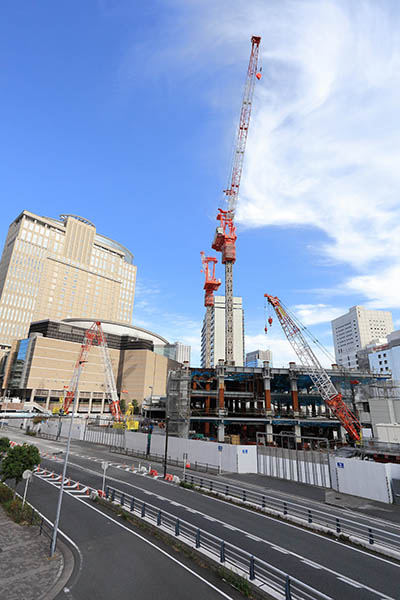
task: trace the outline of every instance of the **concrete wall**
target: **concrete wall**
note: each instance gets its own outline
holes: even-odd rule
[[[345,458],[334,456],[330,456],[330,461],[332,477],[332,487],[340,492],[370,499],[386,503],[393,503],[393,496],[391,486],[391,481],[393,477],[400,478],[400,465],[391,464],[360,460],[352,458]]]

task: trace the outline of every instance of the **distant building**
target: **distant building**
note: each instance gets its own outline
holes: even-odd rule
[[[357,352],[369,344],[373,341],[386,336],[393,331],[393,324],[392,315],[389,311],[373,310],[368,310],[361,306],[355,306],[350,308],[348,313],[337,318],[331,322],[335,352],[335,357],[338,364],[347,368],[358,368]]]
[[[161,354],[171,359],[182,364],[187,361],[190,365],[191,352],[191,348],[189,345],[185,345],[179,342],[175,342],[174,344],[156,345],[154,347],[154,351],[159,354]]]
[[[107,320],[130,324],[132,319],[136,273],[132,253],[119,243],[97,233],[95,225],[86,219],[75,215],[61,215],[59,220],[40,216],[25,210],[10,224],[0,264],[0,345],[10,345],[15,340],[27,337],[31,322],[46,319],[60,320],[73,317],[94,320]]]
[[[71,380],[76,361],[79,356],[85,333],[92,322],[77,319],[61,321],[45,320],[30,324],[29,338],[14,341],[5,365],[2,395],[16,397],[24,401],[29,401],[50,410],[59,405]],[[150,393],[155,397],[165,396],[168,375],[170,371],[180,367],[177,362],[154,352],[154,342],[159,345],[168,344],[167,340],[155,333],[141,328],[103,321],[102,328],[105,333],[118,394],[127,403],[135,399],[140,406]],[[87,361],[80,376],[77,412],[81,414],[98,414],[109,413],[109,408],[104,373],[104,365],[99,347],[93,344],[88,354]]]
[[[394,381],[400,382],[400,330],[396,330],[387,336],[387,344],[374,349],[368,355],[370,369],[375,373],[389,374]]]
[[[248,367],[263,367],[264,360],[270,362],[270,367],[272,367],[272,354],[271,350],[256,350],[252,352],[246,353],[246,357],[245,366]]]
[[[225,296],[215,296],[215,302],[212,308],[211,323],[211,367],[215,367],[220,359],[225,360]],[[244,313],[241,297],[233,297],[233,323],[234,345],[234,361],[236,366],[244,366]],[[202,331],[201,360],[201,366],[205,368],[205,354],[206,322],[204,318]]]

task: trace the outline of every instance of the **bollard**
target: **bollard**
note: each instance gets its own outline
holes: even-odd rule
[[[339,535],[341,533],[341,529],[340,522],[339,518],[336,518],[336,531]]]
[[[371,528],[368,528],[369,539],[369,543],[372,544],[374,544],[374,540],[373,533]]]
[[[157,526],[160,526],[161,524],[162,518],[162,514],[160,509],[157,516]]]
[[[283,502],[283,514],[286,515],[288,514],[287,507],[287,503],[285,502]]]
[[[175,536],[179,536],[180,532],[180,523],[179,519],[177,519],[175,525]]]
[[[250,580],[254,580],[255,578],[255,561],[254,556],[252,556],[250,557],[249,570],[249,576]]]
[[[223,563],[225,562],[225,542],[223,541],[221,541],[220,550],[220,562]]]
[[[310,523],[311,525],[312,521],[312,514],[310,509],[308,509],[308,523]]]
[[[201,542],[201,533],[200,529],[197,529],[196,536],[196,548],[200,548]]]
[[[134,497],[132,497],[130,507],[130,511],[133,512],[134,512],[135,505],[135,501]]]

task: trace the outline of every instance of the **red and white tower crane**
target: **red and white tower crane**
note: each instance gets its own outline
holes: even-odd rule
[[[222,253],[222,262],[225,266],[225,358],[226,364],[234,364],[233,315],[233,265],[236,259],[236,228],[234,224],[235,213],[238,199],[246,145],[250,120],[255,81],[261,78],[261,74],[258,70],[258,60],[261,37],[251,36],[251,50],[244,92],[234,150],[232,166],[228,187],[224,192],[227,204],[227,210],[220,209],[217,218],[221,223],[217,228],[212,247],[213,249]]]
[[[85,333],[84,339],[82,343],[80,353],[75,365],[73,373],[68,390],[65,396],[63,407],[63,413],[67,415],[72,402],[73,402],[78,390],[78,385],[81,372],[87,360],[88,354],[95,341],[96,341],[99,348],[102,359],[104,370],[107,398],[114,421],[119,422],[123,422],[123,417],[120,408],[119,400],[116,388],[107,342],[100,322],[94,322],[90,328]]]
[[[361,425],[358,419],[350,410],[344,401],[341,394],[337,391],[325,369],[322,366],[304,336],[301,330],[301,324],[298,325],[283,307],[278,297],[265,294],[268,302],[273,308],[287,338],[299,359],[301,364],[308,370],[310,377],[325,403],[333,414],[340,422],[347,432],[353,441],[361,441]],[[270,317],[268,321],[270,325],[272,321]]]
[[[215,277],[215,269],[217,261],[217,257],[205,256],[204,251],[200,252],[203,266],[202,271],[205,275],[205,279],[204,288],[205,292],[204,305],[206,307],[205,328],[205,368],[211,368],[211,323],[212,309],[214,305],[214,292],[216,292],[221,284],[221,280]]]

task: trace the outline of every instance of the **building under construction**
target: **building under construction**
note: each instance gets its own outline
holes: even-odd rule
[[[227,366],[222,359],[215,369],[183,367],[170,373],[167,392],[167,413],[170,418],[170,433],[182,437],[192,436],[222,441],[238,441],[244,443],[255,442],[257,432],[277,433],[290,432],[300,436],[316,436],[332,439],[344,439],[345,432],[337,418],[332,416],[311,378],[308,369],[290,362],[289,368],[271,368],[266,361],[263,368],[258,368]],[[379,375],[373,375],[366,371],[346,371],[335,367],[326,371],[348,407],[354,411],[355,389],[362,384],[371,384],[384,379]]]

